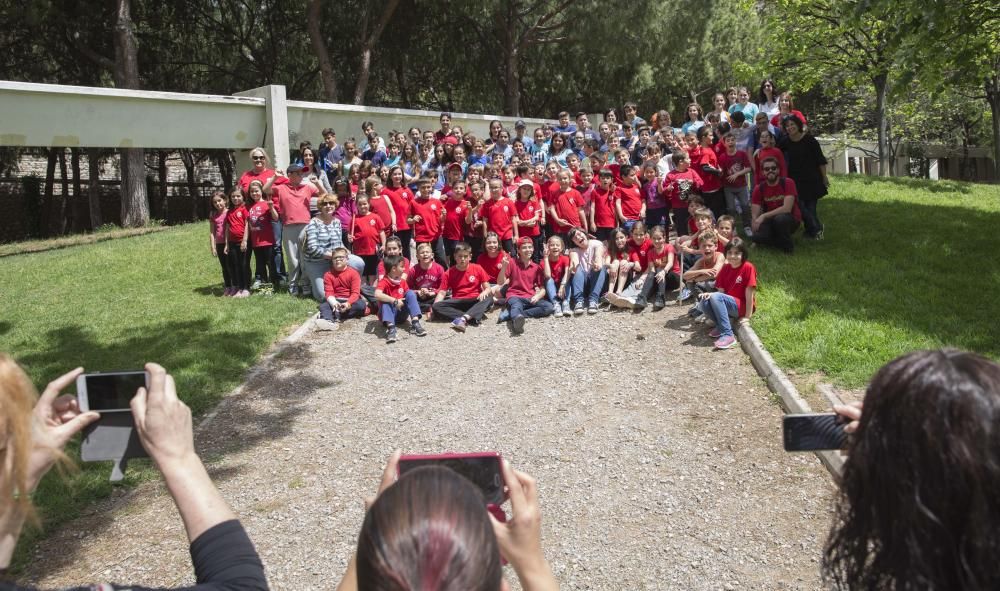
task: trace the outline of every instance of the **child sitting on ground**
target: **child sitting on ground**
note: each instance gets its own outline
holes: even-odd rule
[[[696,307],[698,315],[703,314],[715,325],[708,335],[715,338],[714,346],[718,349],[727,349],[735,346],[737,342],[732,327],[731,319],[738,318],[740,322],[749,321],[755,308],[755,295],[757,283],[755,267],[748,260],[748,250],[741,238],[735,238],[726,248],[725,258],[727,263],[719,272],[716,279],[714,291],[700,294]]]
[[[718,240],[713,229],[704,230],[698,237],[702,257],[687,271],[682,275],[685,285],[681,292],[679,299],[683,301],[688,299],[692,294],[692,289],[696,295],[715,289],[715,278],[725,262],[725,256],[717,250]]]
[[[610,234],[607,259],[609,293],[618,294],[628,286],[631,273],[639,267],[630,260],[630,253],[629,240],[624,230],[615,227]]]
[[[357,271],[348,265],[348,250],[342,246],[332,250],[332,259],[331,270],[323,274],[325,299],[320,305],[320,318],[316,322],[316,329],[321,330],[336,330],[343,320],[351,318],[361,318],[366,314],[367,308],[366,302],[361,296],[361,278]]]
[[[506,309],[500,315],[498,323],[510,319],[512,333],[518,335],[524,333],[525,318],[540,318],[550,315],[553,309],[552,303],[545,299],[546,291],[545,286],[546,280],[545,273],[541,266],[532,261],[534,247],[531,238],[525,237],[518,241],[518,260],[505,259],[499,277],[499,283],[506,283]]]
[[[448,269],[446,277],[446,289],[439,291],[432,308],[434,317],[452,321],[452,328],[458,332],[465,332],[469,322],[479,324],[485,317],[485,313],[492,307],[494,300],[492,295],[493,289],[486,272],[478,265],[471,263],[471,247],[463,242],[455,246],[455,265]],[[450,297],[446,299],[446,292],[450,292]]]
[[[423,313],[430,314],[432,304],[439,293],[445,289],[446,271],[441,265],[434,261],[433,251],[429,244],[424,243],[417,247],[417,254],[418,264],[412,267],[410,271],[411,277],[408,282],[417,293],[417,298]]]
[[[564,241],[559,235],[549,237],[547,244],[547,252],[542,264],[546,279],[546,290],[548,299],[553,305],[553,314],[568,317],[572,315],[570,307],[569,291],[570,287],[569,282],[570,261],[569,256],[564,254]]]
[[[607,300],[613,306],[632,310],[639,312],[645,309],[651,293],[656,289],[653,311],[658,311],[665,307],[666,291],[676,289],[680,285],[679,272],[679,264],[673,248],[667,241],[665,228],[656,225],[651,232],[652,244],[645,257],[641,258],[634,252],[631,257],[634,265],[641,270],[633,283],[620,294],[608,293]]]
[[[412,334],[421,337],[427,335],[419,320],[422,316],[416,293],[408,287],[406,280],[402,277],[404,270],[403,257],[396,255],[384,258],[387,274],[378,282],[375,293],[375,298],[380,304],[379,316],[386,328],[386,343],[390,344],[397,341],[397,334],[396,323],[405,319],[409,319]]]
[[[396,256],[402,256],[402,243],[399,237],[395,236],[390,236],[386,239],[383,257]],[[380,280],[386,275],[384,259],[378,263],[376,277],[376,281]],[[405,270],[402,279],[407,280],[411,269],[410,261],[407,258],[403,257]]]

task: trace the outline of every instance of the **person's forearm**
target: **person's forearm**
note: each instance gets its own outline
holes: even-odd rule
[[[539,560],[530,565],[520,565],[520,568],[515,568],[519,580],[524,591],[558,591],[559,587],[558,582],[552,572],[549,563],[541,556]]]
[[[200,459],[195,454],[189,458],[175,461],[160,467],[169,492],[174,500],[186,529],[189,541],[192,542],[211,527],[236,518],[234,514],[213,483]]]
[[[6,569],[10,564],[24,521],[24,516],[12,501],[5,512],[0,518],[0,569]]]
[[[336,591],[357,591],[357,580],[356,553],[351,558],[346,572],[339,585],[337,586]]]

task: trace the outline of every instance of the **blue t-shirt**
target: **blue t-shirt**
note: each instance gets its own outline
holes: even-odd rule
[[[738,110],[742,111],[745,116],[745,120],[752,125],[754,124],[755,117],[759,111],[758,107],[755,103],[749,102],[745,106],[741,107],[740,103],[736,103],[727,108],[730,116]]]

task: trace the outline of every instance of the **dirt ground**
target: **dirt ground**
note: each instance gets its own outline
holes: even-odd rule
[[[564,589],[820,589],[818,559],[831,521],[832,479],[812,454],[787,455],[781,448],[781,410],[740,349],[713,351],[703,325],[690,325],[681,309],[670,307],[656,314],[602,313],[595,316],[528,321],[525,334],[517,338],[491,320],[460,335],[441,324],[431,324],[425,339],[402,333],[400,342],[387,346],[371,321],[352,321],[335,333],[310,333],[249,382],[241,395],[229,398],[198,436],[198,447],[220,489],[242,519],[261,553],[273,589],[332,589],[350,557],[362,519],[362,497],[373,494],[386,458],[396,447],[408,452],[497,450],[539,481],[545,550]],[[108,581],[171,587],[194,581],[185,536],[173,504],[161,483],[150,483],[96,507],[86,516],[64,526],[41,545],[25,582],[49,588]]]

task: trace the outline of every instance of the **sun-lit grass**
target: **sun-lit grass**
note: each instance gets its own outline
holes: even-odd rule
[[[25,367],[40,390],[50,380],[79,365],[91,371],[140,368],[147,361],[158,361],[174,375],[181,397],[198,413],[206,411],[239,382],[246,371],[273,342],[316,310],[314,302],[281,295],[271,297],[257,296],[241,300],[221,298],[221,274],[217,260],[209,254],[207,224],[191,224],[150,234],[32,254],[9,256],[0,259],[0,310],[0,350],[10,353]],[[60,523],[78,514],[83,506],[110,493],[110,463],[90,464],[63,480],[53,473],[47,476],[34,497],[45,524]],[[132,472],[124,484],[134,484],[142,474]]]
[[[754,321],[755,329],[780,366],[807,371],[822,371],[842,386],[862,386],[881,365],[904,352],[919,348],[950,346],[978,352],[996,359],[1000,357],[1000,333],[995,322],[1000,315],[1000,265],[995,254],[998,244],[996,229],[1000,223],[1000,187],[962,183],[834,176],[830,196],[820,201],[820,215],[826,226],[826,239],[818,242],[799,240],[795,254],[791,256],[756,247],[751,254],[760,274],[760,310]]]

